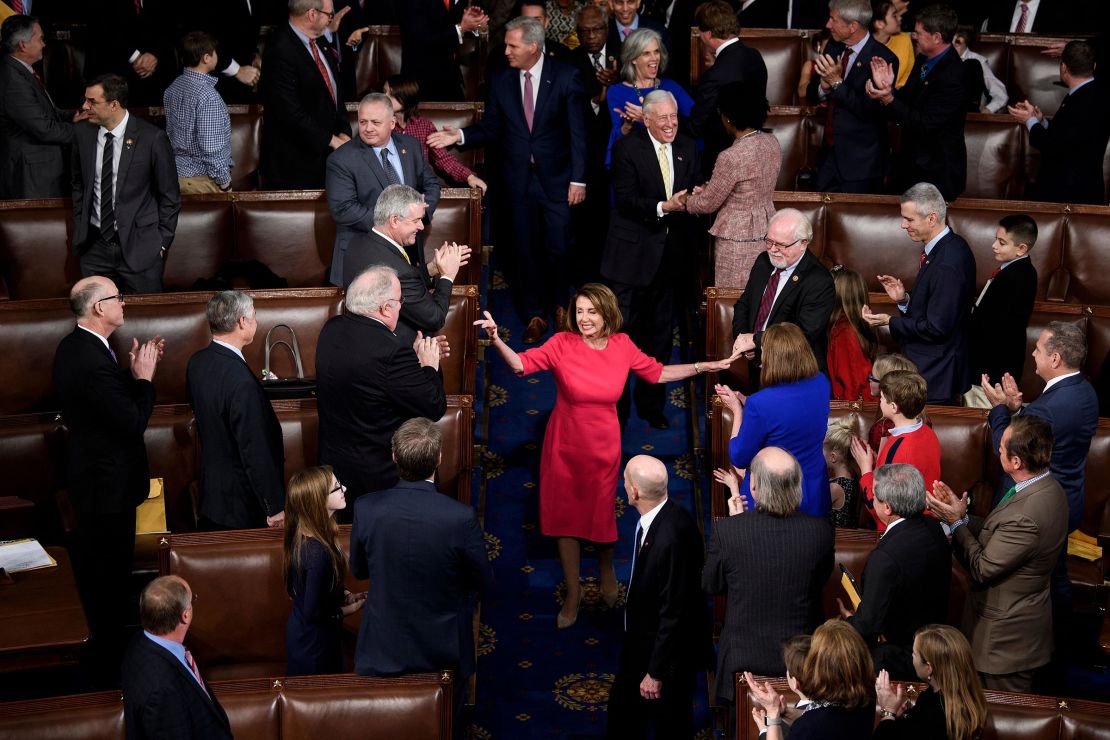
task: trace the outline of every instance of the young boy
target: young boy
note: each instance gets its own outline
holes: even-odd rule
[[[986,57],[972,50],[970,46],[975,43],[977,36],[974,27],[962,25],[958,27],[952,43],[954,49],[965,63],[978,62],[982,72],[982,83],[976,93],[973,112],[988,113],[1005,113],[1008,96],[1005,85],[994,74]]]
[[[1035,221],[1026,214],[1004,216],[1000,221],[992,247],[997,266],[973,307],[969,330],[972,379],[974,383],[964,397],[966,407],[991,408],[979,382],[988,380],[992,384],[1000,383],[1003,375],[1009,373],[1020,384],[1027,352],[1026,331],[1033,308],[1037,289],[1037,272],[1028,256],[1037,239],[1038,230]]]
[[[880,410],[884,418],[894,423],[877,456],[860,440],[853,442],[853,456],[861,471],[860,488],[864,494],[864,503],[876,523],[878,531],[883,532],[887,526],[878,518],[874,509],[873,471],[876,466],[901,462],[912,465],[922,474],[927,491],[932,491],[933,483],[941,476],[941,448],[935,433],[920,417],[925,405],[927,387],[924,378],[916,372],[893,371],[885,374],[880,383]]]

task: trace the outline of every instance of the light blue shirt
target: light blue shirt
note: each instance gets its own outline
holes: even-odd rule
[[[200,686],[207,692],[199,678],[193,671],[185,657],[186,649],[182,643],[162,638],[144,630],[144,635],[153,642],[170,652],[184,667],[190,676],[193,676]]]
[[[619,39],[623,42],[629,33],[639,28],[639,14],[637,14],[630,25],[626,26],[622,25],[619,21],[614,18],[614,23],[616,24]],[[625,33],[625,29],[627,29],[627,33]]]
[[[402,184],[406,184],[399,154],[394,139],[390,136],[386,147],[372,147],[374,155],[380,164],[382,160],[381,152],[385,149],[389,151],[389,160],[399,179]]]
[[[245,358],[241,350],[237,347],[226,342],[216,339],[211,340],[217,344],[235,353],[239,358],[245,362]]]
[[[896,436],[910,433],[916,431],[922,427],[924,422],[920,418],[915,422],[905,426],[892,428],[889,432],[889,436]]]

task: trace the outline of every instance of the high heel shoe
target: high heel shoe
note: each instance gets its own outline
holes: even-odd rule
[[[556,625],[558,630],[566,629],[572,626],[576,623],[583,597],[581,593],[580,594],[572,617],[564,617],[561,611],[557,614],[556,621]]]
[[[613,575],[613,580],[614,586],[612,591],[608,591],[603,588],[599,588],[603,602],[610,608],[614,608],[616,605],[619,598],[619,582],[617,579],[614,570]]]

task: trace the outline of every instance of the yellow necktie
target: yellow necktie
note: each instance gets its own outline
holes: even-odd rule
[[[660,144],[658,152],[658,158],[666,195],[668,200],[672,197],[672,185],[669,161],[667,157],[666,144]]]
[[[398,247],[400,252],[402,256],[408,264],[412,264],[411,260],[406,251],[403,247]]]

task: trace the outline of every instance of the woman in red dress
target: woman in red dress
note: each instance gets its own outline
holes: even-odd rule
[[[878,401],[877,397],[872,394],[869,382],[878,341],[873,328],[862,319],[861,310],[868,300],[867,286],[860,273],[837,265],[832,272],[837,301],[830,318],[828,334],[827,364],[833,399],[852,401]]]
[[[517,355],[499,336],[497,326],[488,311],[475,324],[485,330],[494,347],[515,373],[523,375],[550,369],[556,378],[556,402],[545,432],[540,469],[540,522],[542,534],[558,538],[559,554],[567,585],[567,596],[556,622],[560,629],[574,625],[582,598],[580,575],[581,539],[598,543],[602,597],[611,608],[617,602],[618,590],[613,563],[613,544],[617,538],[615,503],[621,453],[621,432],[615,408],[631,371],[647,382],[662,383],[683,379],[710,370],[726,370],[731,360],[664,366],[639,350],[626,334],[618,333],[622,321],[615,295],[604,285],[590,282],[579,289],[572,304],[574,319],[571,330],[559,332],[541,346]]]

